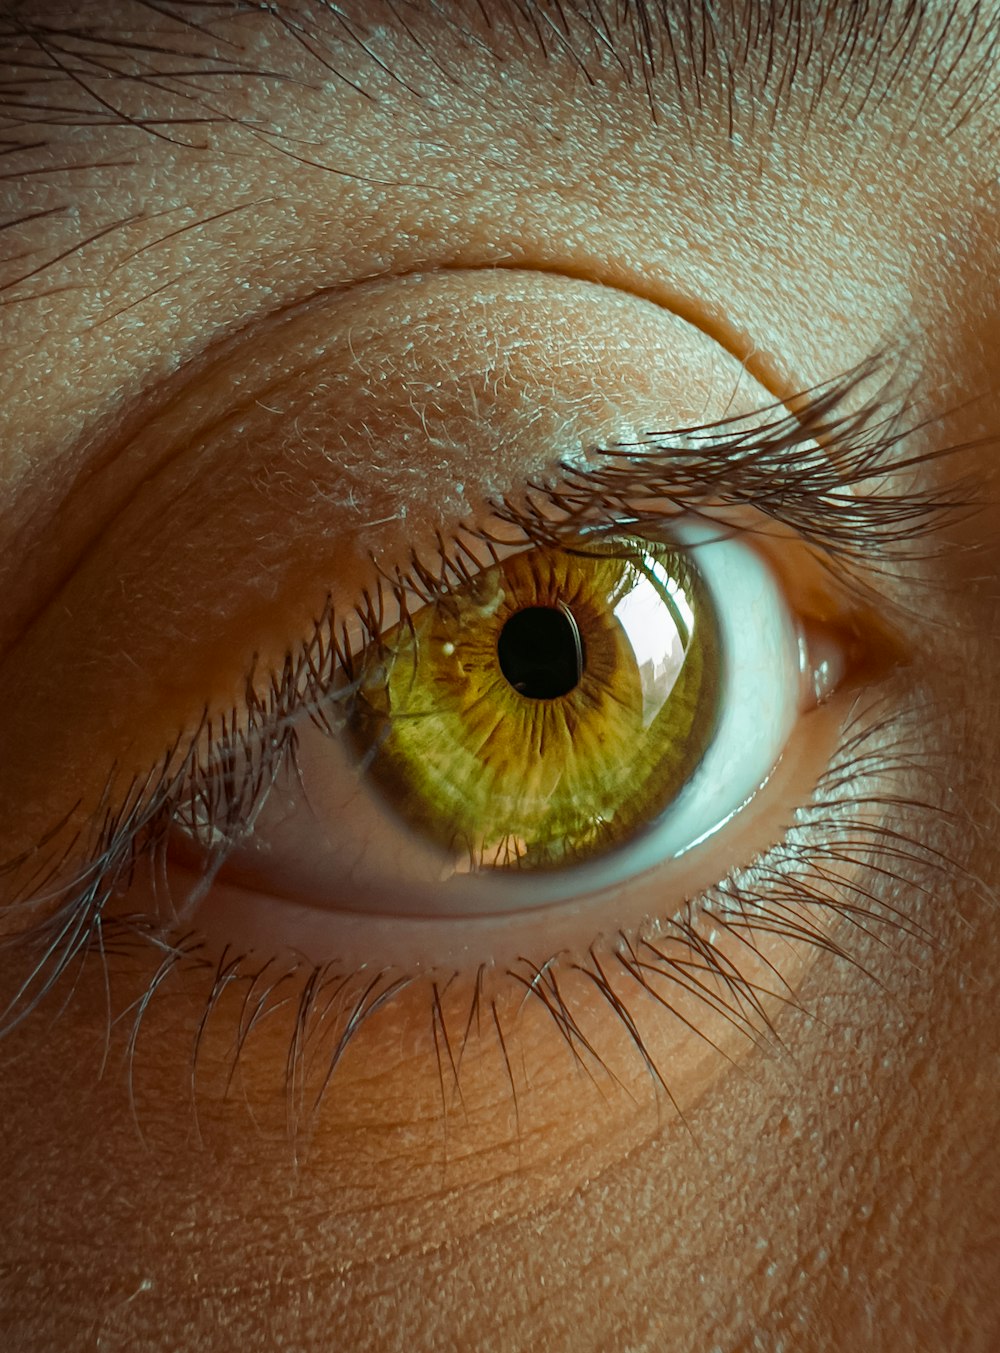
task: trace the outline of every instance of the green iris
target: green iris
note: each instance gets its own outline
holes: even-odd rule
[[[415,614],[385,638],[352,708],[348,731],[386,802],[411,827],[473,868],[552,868],[600,855],[636,834],[674,799],[710,743],[716,720],[719,670],[718,631],[706,588],[688,558],[650,541],[616,539],[589,553],[537,549],[518,554]]]

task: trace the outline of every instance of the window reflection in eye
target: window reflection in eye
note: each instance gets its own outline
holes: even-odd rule
[[[139,1195],[181,1253],[191,1231],[178,1152],[192,1097],[219,1160],[252,1160],[233,1197],[276,1178],[278,1156],[323,1160],[308,1203],[351,1217],[335,1234],[360,1294],[372,1255],[448,1247],[614,1175],[628,1152],[687,1135],[699,1150],[657,1173],[652,1206],[634,1189],[622,1234],[696,1236],[683,1194],[710,1199],[703,1256],[643,1266],[632,1244],[612,1275],[634,1314],[679,1284],[715,1305],[683,1347],[744,1347],[753,1322],[720,1334],[717,1312],[775,1271],[786,1285],[872,1211],[856,1182],[839,1214],[823,1189],[853,1177],[869,1117],[884,1167],[894,1129],[888,1055],[849,1109],[836,1110],[853,1020],[884,1054],[892,1038],[849,1003],[798,1007],[815,966],[829,985],[890,987],[929,935],[953,930],[970,822],[952,694],[971,687],[962,655],[993,632],[937,590],[966,493],[941,488],[962,438],[939,422],[946,398],[894,387],[877,352],[914,347],[940,390],[961,388],[959,320],[974,329],[977,297],[954,302],[922,234],[942,170],[935,157],[964,113],[942,90],[963,64],[938,59],[948,40],[968,56],[967,113],[986,99],[995,49],[979,45],[983,14],[911,8],[867,31],[860,7],[795,8],[796,40],[771,7],[716,6],[706,30],[694,10],[556,6],[386,6],[381,19],[303,2],[233,16],[210,3],[137,7],[156,30],[135,44],[20,1],[0,15],[0,33],[75,88],[42,118],[46,137],[99,80],[85,170],[57,163],[81,188],[80,218],[135,191],[108,241],[50,248],[40,275],[56,317],[20,346],[62,352],[81,407],[112,408],[90,441],[114,472],[68,474],[105,516],[88,539],[53,530],[50,561],[29,550],[0,613],[16,639],[2,663],[9,716],[0,732],[0,874],[4,1027],[16,1039],[66,1000],[56,1028],[123,1035],[133,1108],[156,1150],[134,1171],[108,1090],[103,1199]],[[762,1060],[808,1023],[831,1102],[806,1122],[807,1089],[753,1099]],[[555,1325],[509,1346],[662,1347],[668,1322],[565,1339],[565,1300],[546,1287]],[[119,411],[96,398],[109,366],[100,333],[124,334],[113,382],[180,363],[165,396]],[[259,1194],[254,1227],[297,1267],[301,1216],[270,1231]],[[54,233],[66,205],[31,193],[13,217]],[[153,154],[165,230],[150,244],[144,154]],[[263,95],[233,119],[227,102],[258,63]],[[185,157],[203,125],[205,80],[220,151]],[[73,1177],[79,1133],[64,1131],[48,1167]],[[932,292],[937,342],[902,334]],[[711,1161],[719,1116],[737,1127],[729,1167]],[[557,1245],[552,1228],[509,1250],[510,1267]],[[85,1218],[92,1256],[114,1252],[97,1206]],[[951,186],[939,202],[966,242],[976,234]],[[25,119],[39,112],[31,74],[8,94]],[[799,1182],[771,1208],[760,1191],[775,1171]],[[799,1230],[786,1262],[767,1248],[790,1216]],[[929,189],[912,197],[899,157],[913,152]],[[281,346],[313,296],[312,327],[294,352]],[[32,429],[32,402],[14,406],[12,443]],[[32,1088],[40,1130],[63,1103]],[[227,351],[206,363],[186,324]],[[885,1251],[853,1264],[844,1274],[882,1272]],[[590,1196],[595,1247],[614,1248]],[[178,234],[171,202],[198,192]],[[31,612],[17,586],[48,577]],[[912,1132],[911,1173],[934,1153]],[[76,413],[52,381],[54,422]],[[586,1246],[562,1215],[576,1270]],[[58,317],[83,295],[79,333]],[[187,67],[222,34],[194,85]],[[760,76],[740,87],[740,64],[759,56]],[[757,377],[780,402],[744,397]],[[885,41],[906,61],[868,62]],[[123,1321],[143,1307],[118,1292]]]

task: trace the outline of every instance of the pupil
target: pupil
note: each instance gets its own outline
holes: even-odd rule
[[[527,698],[539,700],[560,698],[573,690],[582,678],[584,651],[577,625],[568,611],[552,607],[528,607],[519,611],[508,620],[500,633],[497,649],[501,671],[512,687]]]

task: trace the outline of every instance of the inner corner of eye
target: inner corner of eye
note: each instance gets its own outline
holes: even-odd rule
[[[213,750],[174,815],[186,868],[213,874],[213,886],[322,912],[429,917],[477,917],[532,911],[623,887],[672,865],[739,815],[769,779],[803,711],[828,698],[850,669],[837,626],[797,614],[774,569],[744,537],[720,537],[704,525],[681,525],[666,539],[608,535],[584,548],[530,547],[499,559],[376,626],[368,614],[362,641],[343,654],[349,670],[332,669],[297,702],[284,697],[274,715],[282,736],[263,718],[235,755]]]
[[[911,657],[907,644],[892,619],[889,606],[878,607],[877,603],[827,594],[818,608],[804,605],[797,610],[797,620],[800,663],[800,708],[805,712],[822,704],[839,691],[875,685],[896,668],[908,663]]]

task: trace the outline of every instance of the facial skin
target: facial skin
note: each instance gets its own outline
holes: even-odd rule
[[[29,2],[0,9],[13,150],[4,182],[0,399],[0,666],[12,713],[0,785],[2,857],[28,849],[114,753],[148,766],[205,701],[237,689],[252,652],[277,655],[350,563],[344,540],[405,556],[407,531],[425,535],[558,456],[561,413],[532,424],[527,403],[598,419],[594,439],[654,417],[650,357],[629,328],[632,301],[686,322],[693,355],[663,396],[660,427],[724,416],[734,367],[779,399],[833,378],[891,345],[916,413],[915,451],[977,444],[923,470],[937,486],[971,475],[977,507],[934,537],[938,550],[878,584],[903,612],[908,666],[880,674],[885,709],[912,707],[901,787],[934,809],[899,808],[899,829],[942,853],[945,865],[864,877],[879,923],[775,954],[793,998],[768,1002],[776,1036],[754,1049],[718,1022],[724,1057],[687,1033],[657,1045],[672,1105],[604,1017],[609,1060],[625,1085],[593,1084],[562,1051],[547,1016],[529,1008],[516,1033],[533,1074],[512,1099],[498,1051],[471,1054],[443,1156],[436,1054],[416,1006],[400,1005],[344,1060],[335,1101],[293,1153],[287,1140],[283,1026],[260,1035],[242,1094],[221,1094],[232,1031],[210,1035],[191,1093],[191,1036],[205,1007],[205,974],[181,976],[130,1048],[127,1008],[156,974],[156,955],[88,962],[0,1044],[3,1103],[0,1322],[6,1347],[405,1349],[991,1349],[1000,1338],[997,1268],[997,926],[1000,711],[994,692],[1000,609],[995,443],[1000,432],[996,60],[984,40],[1000,17],[931,3],[913,47],[876,67],[878,21],[859,36],[852,61],[823,63],[830,35],[786,88],[792,37],[778,34],[770,79],[764,32],[743,64],[729,29],[699,86],[678,7],[679,83],[668,52],[646,86],[635,35],[625,22],[602,37],[575,19],[563,43],[553,6],[515,27],[498,6],[462,13],[460,28],[427,11],[350,6],[349,28],[318,5],[235,15],[213,6],[93,5],[103,44],[56,36],[80,24],[73,7]],[[539,285],[537,308],[482,302],[444,354],[473,371],[492,341],[530,353],[531,401],[498,378],[482,444],[432,338],[445,321],[402,324],[372,387],[371,409],[413,415],[414,374],[440,361],[440,423],[453,439],[377,440],[295,462],[268,500],[289,524],[264,562],[240,504],[286,427],[259,373],[283,354],[281,317],[319,296],[332,350],[377,304],[399,317],[406,274],[442,275],[470,292],[516,273]],[[245,375],[246,436],[213,453],[187,431],[219,393],[223,358]],[[561,283],[610,298],[571,327],[582,354],[559,363]],[[322,428],[324,390],[350,368],[331,360],[307,388]],[[14,947],[0,957],[0,994],[13,996],[25,959]],[[110,62],[141,79],[105,79],[88,59]],[[716,876],[750,861],[732,844]]]

